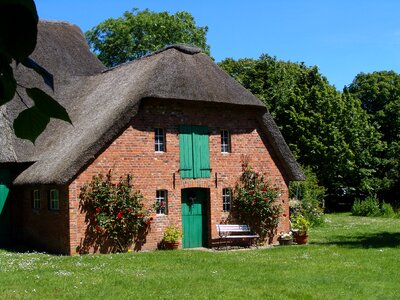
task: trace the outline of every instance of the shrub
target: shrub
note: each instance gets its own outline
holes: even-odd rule
[[[381,211],[380,209],[381,215],[382,217],[393,218],[397,216],[397,215],[394,210],[391,204],[383,202],[381,206]]]
[[[318,180],[316,176],[309,167],[303,169],[306,176],[306,180],[301,182],[290,182],[289,188],[290,196],[292,200],[290,201],[291,215],[295,217],[300,214],[301,214],[310,222],[311,226],[318,226],[324,224],[324,217],[322,205],[324,200],[325,192],[325,188],[318,185]]]
[[[377,198],[373,196],[369,196],[364,200],[356,199],[352,207],[352,214],[355,216],[379,216],[381,213],[379,205],[379,202]]]
[[[265,180],[263,176],[253,170],[251,166],[249,166],[247,162],[243,162],[242,167],[243,171],[234,191],[233,203],[235,211],[239,220],[249,224],[263,239],[268,236],[271,238],[274,234],[276,228],[277,228],[282,211],[281,205],[277,203],[279,197],[281,192],[280,188],[271,184]]]
[[[151,220],[149,216],[149,211],[143,209],[142,196],[140,191],[135,191],[131,182],[131,176],[128,175],[124,178],[120,178],[117,184],[112,182],[111,169],[105,177],[101,174],[93,177],[91,182],[85,185],[81,188],[80,199],[80,204],[82,211],[86,212],[86,220],[88,223],[88,231],[96,237],[98,244],[114,241],[116,245],[116,251],[126,252],[132,243],[133,239],[140,229],[149,225]]]

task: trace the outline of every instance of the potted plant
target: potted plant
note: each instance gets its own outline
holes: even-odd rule
[[[169,226],[165,229],[163,239],[163,244],[165,249],[177,249],[179,245],[179,240],[181,237],[181,232],[179,228],[175,226]]]
[[[294,233],[294,237],[297,244],[306,244],[308,241],[308,231],[310,227],[310,223],[303,215],[299,214],[300,215],[296,216],[292,222],[292,232]]]
[[[292,232],[287,233],[281,232],[278,239],[280,245],[291,245],[293,242],[293,237]]]

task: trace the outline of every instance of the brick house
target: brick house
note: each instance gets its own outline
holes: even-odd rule
[[[188,229],[183,238],[182,247],[211,247],[217,237],[216,224],[226,221],[230,212],[230,191],[235,185],[241,173],[242,156],[249,156],[251,165],[283,190],[280,200],[287,216],[282,218],[277,232],[289,230],[288,183],[292,180],[303,180],[304,176],[267,109],[259,100],[222,70],[207,56],[195,48],[181,45],[167,47],[138,60],[108,69],[91,53],[79,28],[68,23],[44,21],[39,23],[38,45],[32,57],[55,76],[54,96],[69,112],[73,125],[53,119],[35,144],[15,138],[12,133],[11,122],[23,108],[21,101],[13,101],[0,108],[0,148],[0,242],[32,245],[54,252],[73,255],[81,249],[86,233],[85,215],[81,211],[79,205],[80,188],[94,176],[111,170],[118,177],[129,173],[133,175],[133,184],[143,195],[148,205],[165,200],[166,208],[159,211],[140,249],[148,250],[155,249],[162,238],[164,228],[173,224],[179,227],[192,216],[182,215],[182,207],[186,205],[189,197],[194,195],[201,206],[200,229]],[[25,86],[38,86],[50,93],[38,76],[20,67],[16,71],[17,80]],[[89,252],[106,252],[107,249],[90,248]]]

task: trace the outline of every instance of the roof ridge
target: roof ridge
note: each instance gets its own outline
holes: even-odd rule
[[[106,73],[107,72],[118,68],[128,64],[134,63],[147,58],[161,53],[171,49],[174,49],[186,54],[191,55],[197,54],[202,52],[202,49],[198,47],[192,45],[179,43],[177,44],[167,45],[160,49],[152,52],[141,57],[130,61],[124,62],[122,63],[106,69],[102,71],[102,73]]]

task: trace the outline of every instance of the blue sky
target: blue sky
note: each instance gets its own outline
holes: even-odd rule
[[[203,0],[199,1],[189,0],[95,0],[35,0],[40,18],[52,20],[63,20],[79,25],[84,32],[107,18],[121,16],[124,12],[135,7],[142,10],[146,8],[156,12],[165,11],[172,13],[179,11],[187,11],[193,15],[198,26],[208,26],[207,42],[211,47],[211,54],[217,62],[229,57],[236,59],[248,57],[257,59],[263,52],[279,59],[305,63],[310,66],[317,65],[324,76],[340,90],[346,85],[350,84],[357,73],[387,70],[393,70],[400,74],[400,1],[396,0],[238,0]]]

